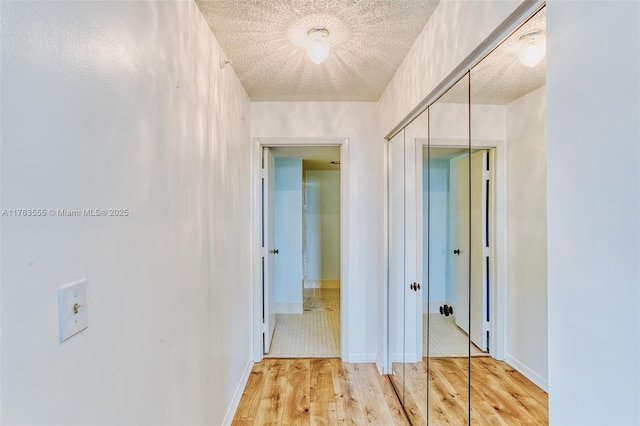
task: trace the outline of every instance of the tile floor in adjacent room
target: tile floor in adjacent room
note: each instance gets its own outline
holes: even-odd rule
[[[459,328],[455,323],[454,315],[444,316],[437,313],[423,314],[423,353],[425,357],[427,353],[427,344],[429,344],[429,357],[454,357],[467,356],[469,351],[468,340],[468,335]],[[471,356],[477,356],[488,355],[472,344],[471,347]],[[431,338],[428,337],[428,321],[430,322]]]
[[[304,310],[302,314],[276,314],[276,325],[270,351],[265,357],[278,358],[301,357],[317,358],[322,357],[340,357],[340,289],[304,289]]]

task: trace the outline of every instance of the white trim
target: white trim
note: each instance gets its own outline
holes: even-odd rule
[[[382,375],[384,375],[385,374],[384,369],[384,364],[382,359],[380,356],[380,354],[376,354],[376,359],[375,363],[379,374]]]
[[[341,337],[341,356],[342,360],[349,359],[348,337],[349,289],[349,236],[348,232],[350,199],[349,194],[349,137],[325,138],[292,138],[254,137],[252,147],[252,193],[253,197],[252,208],[252,267],[253,273],[251,299],[253,306],[253,318],[252,345],[253,361],[258,362],[263,359],[262,334],[262,303],[261,240],[262,225],[261,220],[261,207],[262,199],[260,178],[261,174],[261,147],[292,146],[312,147],[317,146],[340,146],[340,155],[341,169],[340,178],[341,222],[340,227],[341,249],[341,269],[340,274],[341,292],[340,296],[341,310],[341,325],[340,329]],[[371,362],[375,361],[375,357],[366,362]]]
[[[507,320],[506,322],[507,302],[506,291],[508,284],[506,279],[507,275],[507,213],[507,179],[506,166],[507,158],[505,141],[501,139],[494,149],[490,150],[490,172],[491,186],[494,196],[493,213],[490,226],[494,231],[492,236],[494,243],[489,246],[493,250],[490,267],[495,273],[490,275],[493,280],[491,284],[491,298],[490,313],[492,320],[490,326],[490,353],[494,358],[501,360],[505,358]]]
[[[313,289],[317,288],[332,289],[340,289],[340,280],[328,280],[320,279],[316,280],[304,279],[304,288],[308,288]]]
[[[383,272],[384,288],[382,294],[382,299],[379,308],[382,314],[382,333],[381,346],[383,370],[384,374],[392,374],[392,366],[389,341],[390,340],[389,331],[389,323],[390,319],[389,310],[389,261],[390,257],[389,246],[389,187],[389,168],[388,141],[385,140],[382,145],[383,149],[383,162],[384,166],[383,175],[383,233],[383,251],[384,255],[383,268]]]
[[[351,354],[347,360],[348,363],[377,363],[379,358],[378,354],[374,353],[357,353],[355,354]]]
[[[275,313],[280,314],[303,314],[303,302],[275,302]]]
[[[248,382],[254,363],[250,360],[249,360],[244,370],[240,381],[237,387],[231,402],[228,408],[222,423],[223,426],[227,426],[231,425],[236,412],[239,405],[245,388]]]
[[[511,355],[507,353],[505,356],[505,362],[510,365],[535,384],[543,390],[548,393],[548,381],[543,377],[528,367],[523,363]]]

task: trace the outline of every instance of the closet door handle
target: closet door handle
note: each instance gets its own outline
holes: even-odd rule
[[[279,250],[278,249],[274,249],[270,251],[272,252],[271,253],[275,254],[279,254]]]
[[[454,249],[453,252],[454,254],[459,255],[460,255],[460,249]]]

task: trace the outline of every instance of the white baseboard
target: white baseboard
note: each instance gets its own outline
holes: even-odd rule
[[[303,302],[275,302],[275,313],[286,314],[303,314]]]
[[[232,422],[242,397],[245,388],[249,379],[252,369],[254,362],[250,359],[247,364],[241,378],[240,382],[237,387],[230,405],[227,411],[222,424],[224,426],[230,426]]]
[[[314,288],[335,289],[340,289],[340,280],[315,280],[305,279],[304,282],[304,288]]]
[[[418,353],[405,353],[404,362],[407,363],[414,363],[422,361],[422,357],[417,354]]]
[[[379,353],[377,354],[376,355],[376,361],[375,361],[379,374],[382,375],[384,374],[384,364],[381,358]]]
[[[401,363],[404,362],[404,353],[400,352],[395,352],[391,354],[391,362],[393,363],[397,363],[397,362]]]
[[[377,362],[377,354],[373,353],[357,353],[355,354],[350,354],[348,360],[345,362],[352,363],[373,363]]]
[[[432,301],[433,302],[424,302],[423,305],[423,313],[440,313],[439,308],[443,305],[445,304],[452,305],[448,302],[444,301],[440,302],[436,302]]]
[[[522,374],[527,378],[546,392],[548,392],[548,380],[544,378],[540,375],[535,372],[514,357],[509,354],[505,354],[505,358],[504,361]]]

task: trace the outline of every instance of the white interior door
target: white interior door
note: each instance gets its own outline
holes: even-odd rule
[[[483,236],[484,211],[483,207],[486,196],[483,176],[486,165],[485,151],[479,151],[472,154],[471,159],[471,179],[469,179],[469,158],[459,159],[457,174],[458,178],[457,195],[457,246],[454,255],[456,259],[456,303],[454,311],[456,324],[470,335],[471,341],[482,350],[487,351],[487,344],[485,336],[487,299],[485,280],[485,258]]]
[[[274,257],[275,253],[274,242],[274,222],[275,216],[274,212],[275,186],[275,160],[269,148],[263,148],[263,220],[263,245],[262,249],[263,269],[263,334],[264,354],[269,353],[270,347],[274,332],[276,320],[275,315],[274,288]]]

